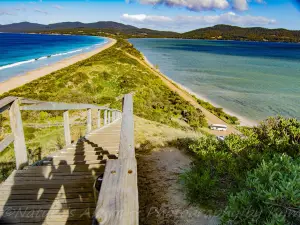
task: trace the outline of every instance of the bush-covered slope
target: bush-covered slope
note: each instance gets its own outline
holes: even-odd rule
[[[299,163],[300,157],[300,122],[295,119],[286,119],[279,117],[277,118],[270,118],[262,123],[257,127],[245,131],[245,136],[241,136],[233,134],[225,138],[225,141],[218,141],[215,137],[205,136],[194,142],[189,144],[188,150],[192,152],[196,159],[192,168],[181,176],[182,181],[186,189],[187,197],[193,202],[212,209],[225,209],[221,206],[227,206],[225,212],[221,212],[224,224],[247,224],[260,225],[283,224],[288,225],[299,224],[300,202],[300,194],[299,190],[300,178],[299,173],[300,167]]]
[[[134,109],[136,115],[152,120],[179,127],[181,123],[174,122],[179,119],[188,123],[191,127],[196,128],[205,126],[206,122],[201,111],[196,109],[174,92],[173,92],[164,85],[160,78],[126,54],[127,53],[140,57],[140,53],[130,44],[126,41],[121,39],[114,46],[86,60],[82,61],[36,80],[23,86],[6,93],[2,97],[10,95],[50,101],[102,104],[111,104],[115,107],[121,107],[120,101],[116,102],[117,97],[130,92],[134,92]]]

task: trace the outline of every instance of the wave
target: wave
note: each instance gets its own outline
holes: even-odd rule
[[[49,55],[33,59],[23,61],[15,63],[2,66],[0,66],[0,70],[2,70],[18,66],[25,64],[32,63],[36,61],[38,61],[53,57],[61,56],[75,53],[83,51],[83,49],[76,49],[78,50],[68,51],[70,52],[59,53],[51,55]]]
[[[18,66],[23,64],[30,63],[35,61],[35,59],[30,59],[32,60],[28,60],[15,63],[3,66],[0,67],[0,70],[2,70]]]
[[[0,66],[0,71],[6,69],[16,67],[25,64],[32,63],[36,61],[42,60],[54,57],[62,56],[76,53],[81,52],[85,50],[88,50],[94,47],[100,46],[105,44],[109,41],[105,40],[104,42],[97,44],[84,48],[79,49],[70,51],[68,52],[59,53],[51,55],[44,56],[37,58],[23,61],[10,64],[2,66]]]

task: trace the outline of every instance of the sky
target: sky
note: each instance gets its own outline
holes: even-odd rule
[[[183,32],[199,28],[211,26],[218,24],[226,24],[247,27],[259,26],[269,28],[283,28],[296,30],[300,30],[300,0],[0,0],[0,25],[27,21],[36,23],[47,24],[70,21],[78,21],[86,23],[101,21],[113,21],[133,25],[139,27],[161,30],[169,30]]]

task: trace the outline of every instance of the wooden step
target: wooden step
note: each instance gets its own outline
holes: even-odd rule
[[[0,185],[0,217],[3,216],[0,220],[0,224],[42,225],[42,224],[53,225],[75,225],[92,224],[92,220],[97,200],[97,192],[94,188],[95,182],[100,175],[104,173],[105,166],[107,161],[117,156],[119,148],[121,119],[86,136],[86,140],[82,139],[75,144],[68,146],[46,158],[43,161],[45,165],[41,166],[31,166],[27,167],[23,170],[13,171],[7,180]],[[8,210],[14,214],[8,215],[4,215]],[[32,213],[40,213],[33,216]],[[28,216],[28,211],[32,214]]]
[[[106,162],[106,160],[104,159],[102,160],[85,160],[81,161],[77,160],[79,161],[69,160],[54,160],[50,162],[45,162],[48,163],[52,165],[80,165],[97,164],[105,164]]]
[[[89,208],[87,213],[87,209],[74,209],[48,210],[36,210],[38,211],[31,210],[25,211],[27,210],[21,211],[12,212],[9,214],[13,214],[15,215],[7,217],[4,212],[0,212],[0,218],[1,216],[0,224],[9,224],[20,223],[25,224],[28,222],[33,222],[37,223],[38,222],[42,222],[46,225],[49,221],[54,222],[62,222],[63,225],[66,221],[86,221],[86,220],[90,221],[92,216],[95,209],[96,208]]]

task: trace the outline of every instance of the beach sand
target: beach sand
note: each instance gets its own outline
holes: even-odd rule
[[[86,59],[110,47],[116,43],[116,40],[109,38],[109,41],[103,45],[98,48],[88,52],[73,56],[69,58],[64,59],[56,63],[28,72],[22,75],[13,77],[10,79],[6,81],[0,83],[0,94],[2,94],[6,92],[21,86],[34,80],[66,67],[71,65],[75,63]]]
[[[219,131],[211,130],[208,128],[203,128],[203,131],[207,132],[214,135],[221,136],[226,136],[233,133],[238,134],[240,134],[240,131],[239,131],[235,128],[236,127],[225,122],[210,112],[199,104],[198,103],[195,98],[193,98],[192,94],[187,91],[186,88],[182,88],[182,85],[178,84],[162,73],[151,64],[143,54],[143,60],[136,57],[128,53],[126,53],[128,56],[136,60],[140,63],[154,72],[170,89],[178,94],[196,108],[200,109],[203,113],[209,125],[210,124],[222,124],[227,125],[228,128],[227,131]],[[243,124],[247,122],[245,121],[239,121]]]
[[[208,99],[204,97],[199,94],[192,91],[186,87],[176,82],[170,78],[160,72],[159,69],[155,68],[155,66],[144,56],[143,56],[146,63],[151,67],[157,71],[160,75],[165,76],[163,77],[179,87],[181,89],[187,92],[188,94],[193,95],[197,98],[202,100],[208,102],[214,106],[219,108],[223,108],[223,111],[228,114],[234,116],[235,116],[239,119],[241,127],[242,126],[248,126],[252,127],[257,125],[258,123],[249,119],[239,115],[225,108],[224,108]]]

